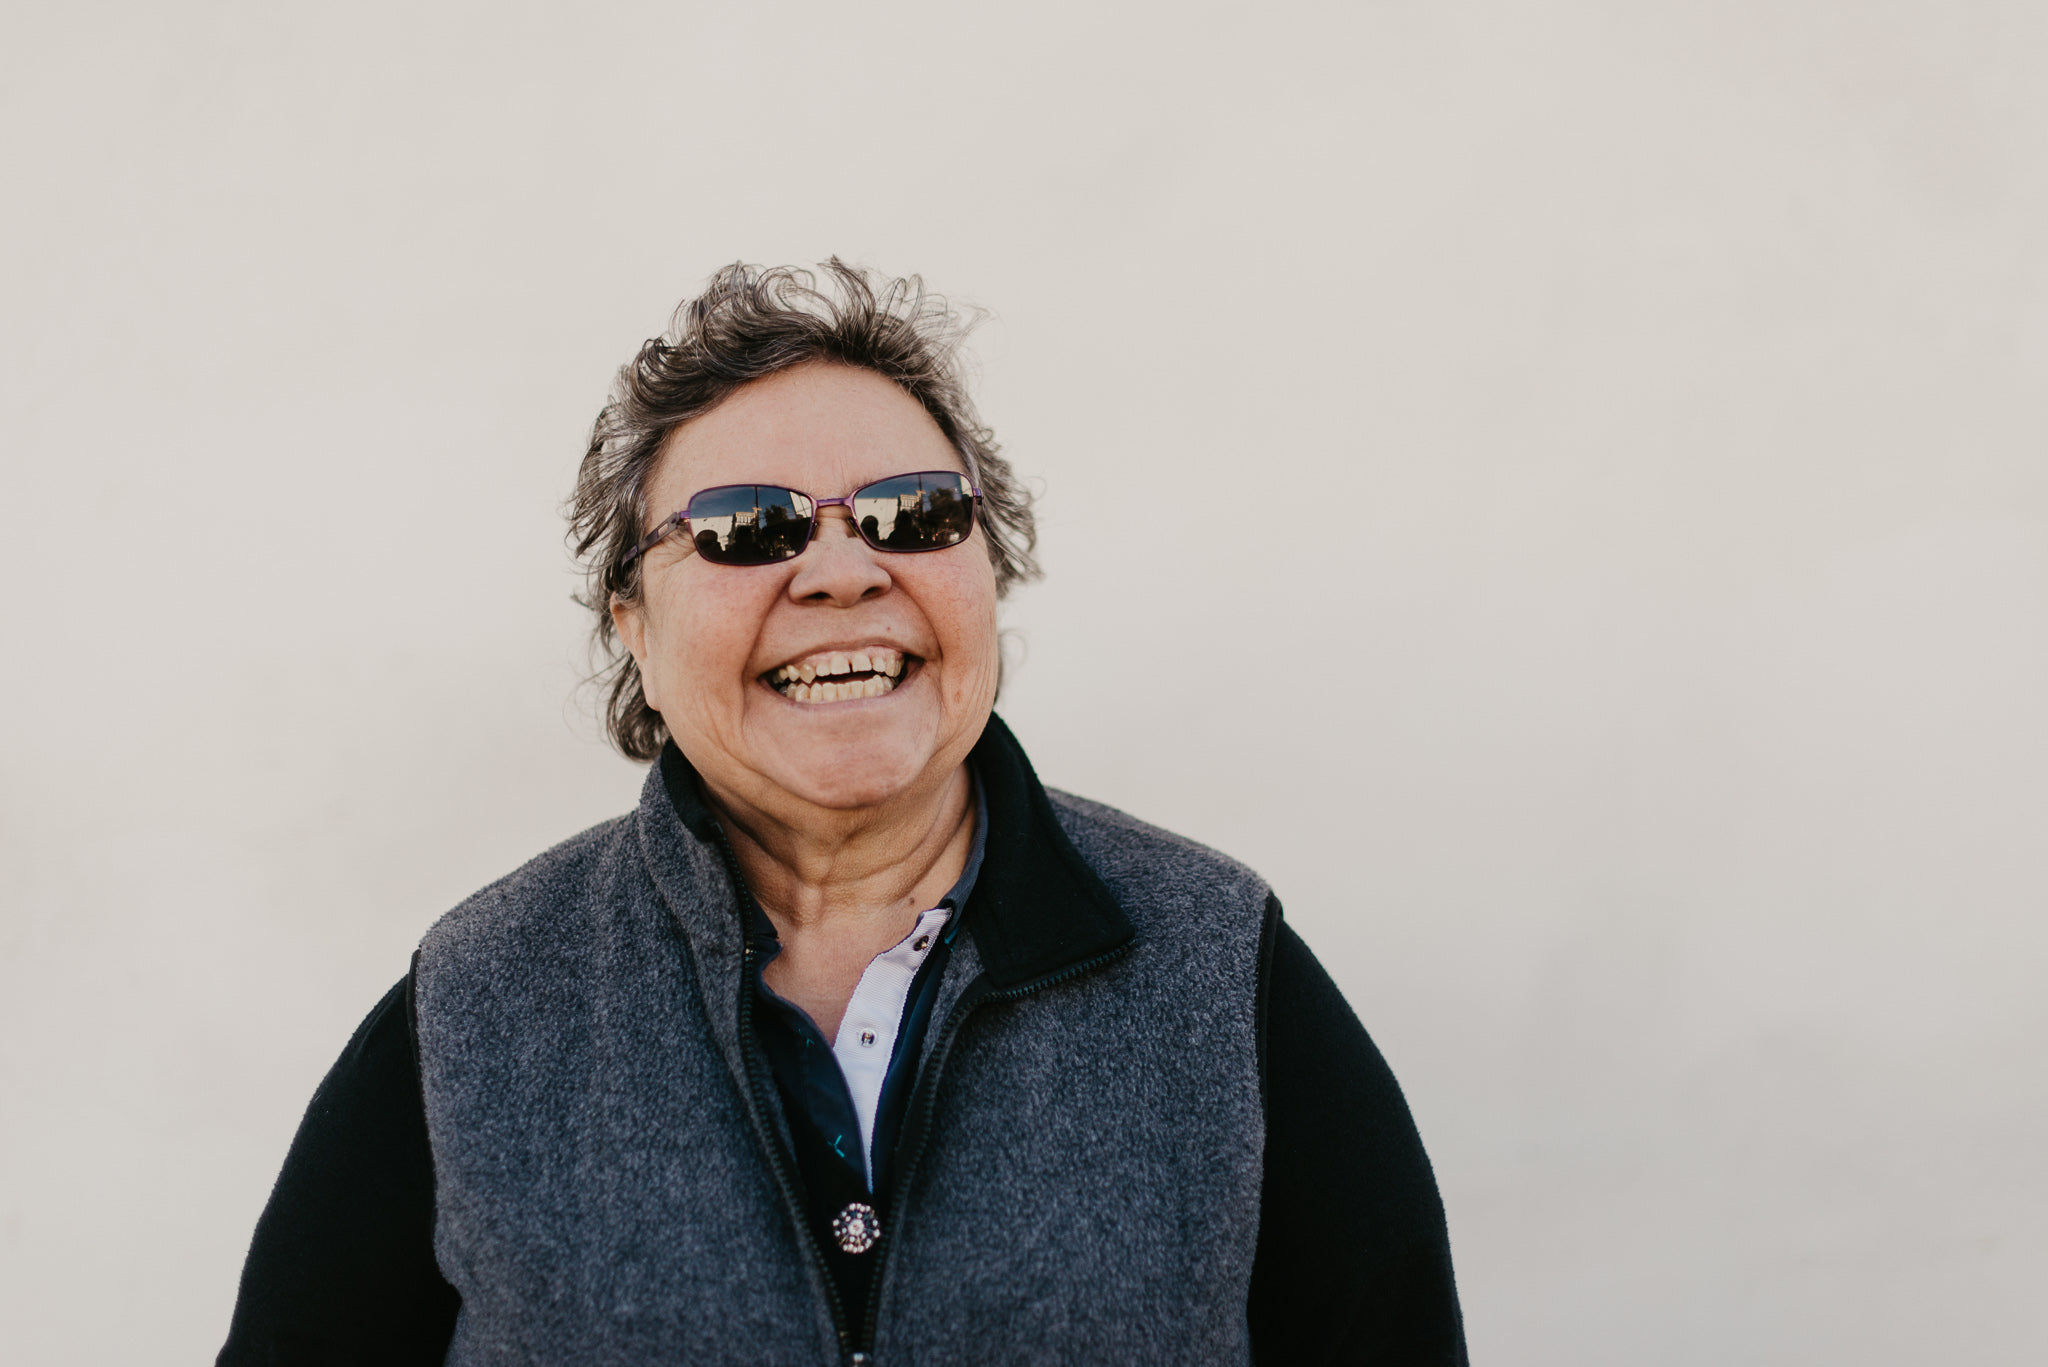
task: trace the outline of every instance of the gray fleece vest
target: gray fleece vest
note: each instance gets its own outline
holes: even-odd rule
[[[870,1358],[876,1364],[1241,1364],[1249,1361],[1245,1309],[1258,1225],[1263,1123],[1254,1013],[1266,887],[1242,865],[1101,805],[1040,789],[1016,751],[1022,783],[991,784],[991,851],[941,983],[912,1108],[925,1122],[884,1208]],[[787,1130],[756,1046],[740,1031],[743,941],[738,887],[714,832],[685,825],[654,769],[638,810],[566,842],[455,908],[424,939],[416,969],[417,1036],[436,1181],[436,1257],[463,1300],[449,1364],[834,1364],[863,1340],[860,1307],[838,1307],[790,1184]],[[1091,927],[1122,910],[1125,943],[1103,953]],[[1033,829],[1035,842],[1003,839],[1007,823]],[[1114,908],[1090,909],[1087,879]]]

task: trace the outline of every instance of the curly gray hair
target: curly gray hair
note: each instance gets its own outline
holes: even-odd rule
[[[915,276],[890,279],[834,258],[822,265],[823,283],[807,269],[732,264],[715,273],[701,294],[680,304],[666,335],[648,340],[620,372],[596,423],[568,504],[569,536],[587,581],[582,603],[592,611],[592,654],[603,661],[592,680],[605,692],[605,718],[611,741],[626,757],[646,761],[656,758],[668,732],[646,700],[637,664],[617,637],[610,605],[636,602],[642,588],[640,559],[626,559],[647,528],[646,491],[668,436],[676,427],[708,412],[743,385],[802,364],[825,361],[869,369],[895,382],[923,406],[959,454],[983,496],[981,525],[1000,595],[1041,573],[1032,555],[1036,537],[1030,498],[972,405],[963,375],[961,343],[972,324]]]

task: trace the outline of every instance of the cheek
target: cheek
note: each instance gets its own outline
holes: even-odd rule
[[[949,653],[960,668],[954,671],[963,701],[982,703],[993,698],[1000,665],[1000,647],[992,573],[984,580],[976,575],[954,586],[946,607],[952,627]]]
[[[759,613],[714,586],[678,587],[651,618],[648,640],[649,669],[657,676],[656,684],[669,706],[689,707],[711,701],[714,691],[706,686],[722,676],[739,674],[749,657],[753,636],[747,624],[759,621]]]

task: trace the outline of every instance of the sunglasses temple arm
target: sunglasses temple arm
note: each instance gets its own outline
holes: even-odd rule
[[[663,520],[659,525],[621,559],[621,566],[630,563],[671,535],[675,530],[684,525],[687,517],[687,511],[680,511]],[[694,552],[694,544],[690,549]]]

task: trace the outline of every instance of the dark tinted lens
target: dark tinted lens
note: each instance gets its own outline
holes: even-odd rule
[[[788,559],[801,553],[809,538],[813,508],[811,500],[796,491],[775,486],[735,485],[702,490],[691,499],[687,514],[688,530],[698,553],[711,562],[730,565],[760,565]]]
[[[854,519],[864,539],[879,549],[895,551],[926,551],[956,545],[971,533],[973,522],[973,496],[965,477],[955,472],[936,471],[907,474],[886,479],[856,491],[851,499]]]

